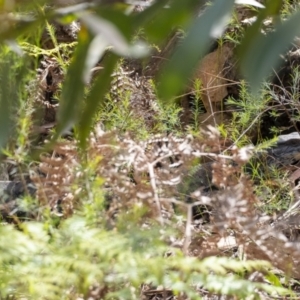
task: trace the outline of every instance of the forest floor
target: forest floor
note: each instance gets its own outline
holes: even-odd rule
[[[29,79],[24,84],[23,92],[26,98],[18,110],[16,133],[3,151],[3,160],[1,166],[1,199],[0,203],[2,239],[6,243],[11,235],[15,237],[6,261],[0,261],[5,266],[13,266],[12,276],[0,266],[0,272],[5,273],[5,299],[127,299],[132,299],[125,293],[140,294],[140,299],[194,299],[198,296],[207,299],[300,299],[300,253],[299,249],[300,203],[299,187],[300,137],[295,133],[300,132],[299,85],[299,45],[296,39],[284,55],[281,66],[263,86],[259,97],[251,94],[245,81],[239,73],[235,47],[239,36],[251,21],[253,10],[247,9],[236,10],[236,17],[220,40],[216,41],[195,69],[194,76],[176,102],[170,104],[162,103],[156,94],[156,76],[160,71],[161,65],[181,39],[181,33],[173,33],[162,48],[154,47],[148,60],[121,59],[114,71],[112,82],[96,117],[84,152],[79,145],[76,128],[72,128],[49,146],[48,141],[54,137],[66,73],[81,25],[75,21],[66,26],[55,22],[42,31],[39,45],[22,43],[22,49],[33,59]],[[95,82],[110,55],[109,50],[94,68],[87,89]],[[29,276],[34,292],[17,277],[18,271]],[[56,279],[46,271],[52,263],[61,272]],[[265,22],[263,31],[272,30],[272,24]],[[37,288],[39,280],[50,296]],[[49,258],[49,264],[38,260],[44,256]],[[71,262],[67,260],[68,256],[79,258]],[[16,253],[20,255],[20,261],[15,260]],[[79,218],[85,219],[84,227]]]

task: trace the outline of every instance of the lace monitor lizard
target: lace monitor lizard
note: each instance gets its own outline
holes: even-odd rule
[[[275,165],[279,167],[286,167],[297,164],[300,160],[300,134],[296,132],[293,133],[279,136],[277,143],[273,146],[266,150],[260,151],[254,155],[254,159],[264,160],[266,165]],[[24,183],[20,181],[2,182],[0,185],[0,216],[5,217],[13,215],[22,216],[26,215],[18,203],[18,198],[22,198],[24,194],[28,193],[33,196],[35,195],[35,188],[32,182],[29,180]],[[200,188],[205,189],[209,192],[212,187],[212,163],[205,163],[198,166],[196,171],[191,174],[186,178],[182,182],[189,181],[185,187],[186,193],[190,193]]]

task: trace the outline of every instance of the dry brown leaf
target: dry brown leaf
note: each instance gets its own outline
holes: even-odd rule
[[[226,79],[223,74],[224,68],[225,63],[232,54],[232,50],[230,47],[225,45],[225,46],[219,48],[213,52],[205,56],[201,62],[195,73],[195,78],[200,79],[202,84],[203,93],[202,94],[203,100],[205,107],[208,111],[211,111],[209,101],[214,102],[219,102],[223,100],[227,96]]]

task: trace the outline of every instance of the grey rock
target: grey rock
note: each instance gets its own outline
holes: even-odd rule
[[[29,179],[25,182],[19,181],[4,181],[0,182],[0,218],[1,218],[7,221],[11,220],[15,221],[15,218],[22,219],[29,218],[33,216],[33,212],[25,208],[22,204],[22,198],[27,194],[34,196],[36,191],[36,189],[32,182],[31,183]]]
[[[267,155],[267,166],[274,164],[280,167],[283,166],[287,166],[296,164],[300,159],[300,135],[298,132],[294,132],[286,135],[282,135],[278,137],[278,142],[272,147],[266,151]],[[264,154],[258,154],[258,156],[264,156]]]
[[[267,168],[274,166],[281,167],[285,167],[297,164],[300,160],[300,135],[298,132],[294,132],[286,135],[280,135],[276,144],[268,149],[256,153],[250,163],[246,165],[246,172],[252,174],[253,164],[258,163],[260,164],[260,171],[261,173],[265,172]],[[213,190],[217,188],[212,185],[212,176],[213,162],[200,165],[189,173],[189,175],[185,178],[183,183],[179,187],[179,191],[183,192],[187,195],[199,189],[203,192],[202,195],[205,195],[205,193],[211,193],[212,189]]]
[[[278,143],[286,142],[290,140],[296,139],[300,139],[300,133],[298,132],[294,132],[289,134],[283,135],[278,136]]]

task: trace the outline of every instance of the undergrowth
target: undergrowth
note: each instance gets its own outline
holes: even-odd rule
[[[227,99],[226,106],[232,105],[234,111],[229,124],[221,124],[219,128],[202,128],[198,117],[202,113],[201,98],[201,82],[195,79],[191,125],[184,129],[180,121],[181,107],[158,98],[154,79],[122,69],[122,60],[115,70],[115,75],[122,73],[121,81],[129,86],[109,90],[96,107],[92,130],[86,139],[86,148],[81,148],[78,137],[79,125],[69,128],[61,138],[52,139],[56,132],[56,114],[53,122],[47,122],[45,111],[56,112],[67,73],[72,62],[70,58],[78,42],[60,43],[56,36],[56,29],[47,21],[45,28],[54,47],[44,50],[39,38],[19,40],[24,56],[19,56],[4,45],[0,50],[0,65],[11,62],[8,74],[1,73],[1,79],[10,85],[1,88],[0,95],[13,95],[14,106],[9,107],[7,120],[0,121],[4,133],[2,144],[3,173],[1,179],[22,183],[23,193],[3,194],[0,203],[1,220],[0,229],[0,299],[155,299],[207,299],[223,295],[237,299],[251,299],[297,297],[287,277],[300,278],[298,267],[300,258],[297,241],[289,238],[296,235],[293,206],[295,198],[288,180],[289,173],[278,166],[269,165],[262,154],[277,143],[273,140],[262,143],[255,148],[249,146],[254,135],[262,142],[259,131],[263,117],[270,109],[270,101],[282,101],[271,85],[265,84],[258,96],[252,96],[245,81],[239,83],[240,97]],[[292,120],[298,121],[297,91],[299,72],[295,67],[291,92],[282,91],[290,99],[288,103],[296,113]],[[85,102],[102,70],[99,61],[99,74],[86,84],[83,96]],[[45,106],[38,107],[36,99],[47,100]],[[36,69],[42,60],[44,65],[37,75]],[[239,42],[239,36],[232,35],[229,39]],[[41,37],[44,29],[38,27]]]

